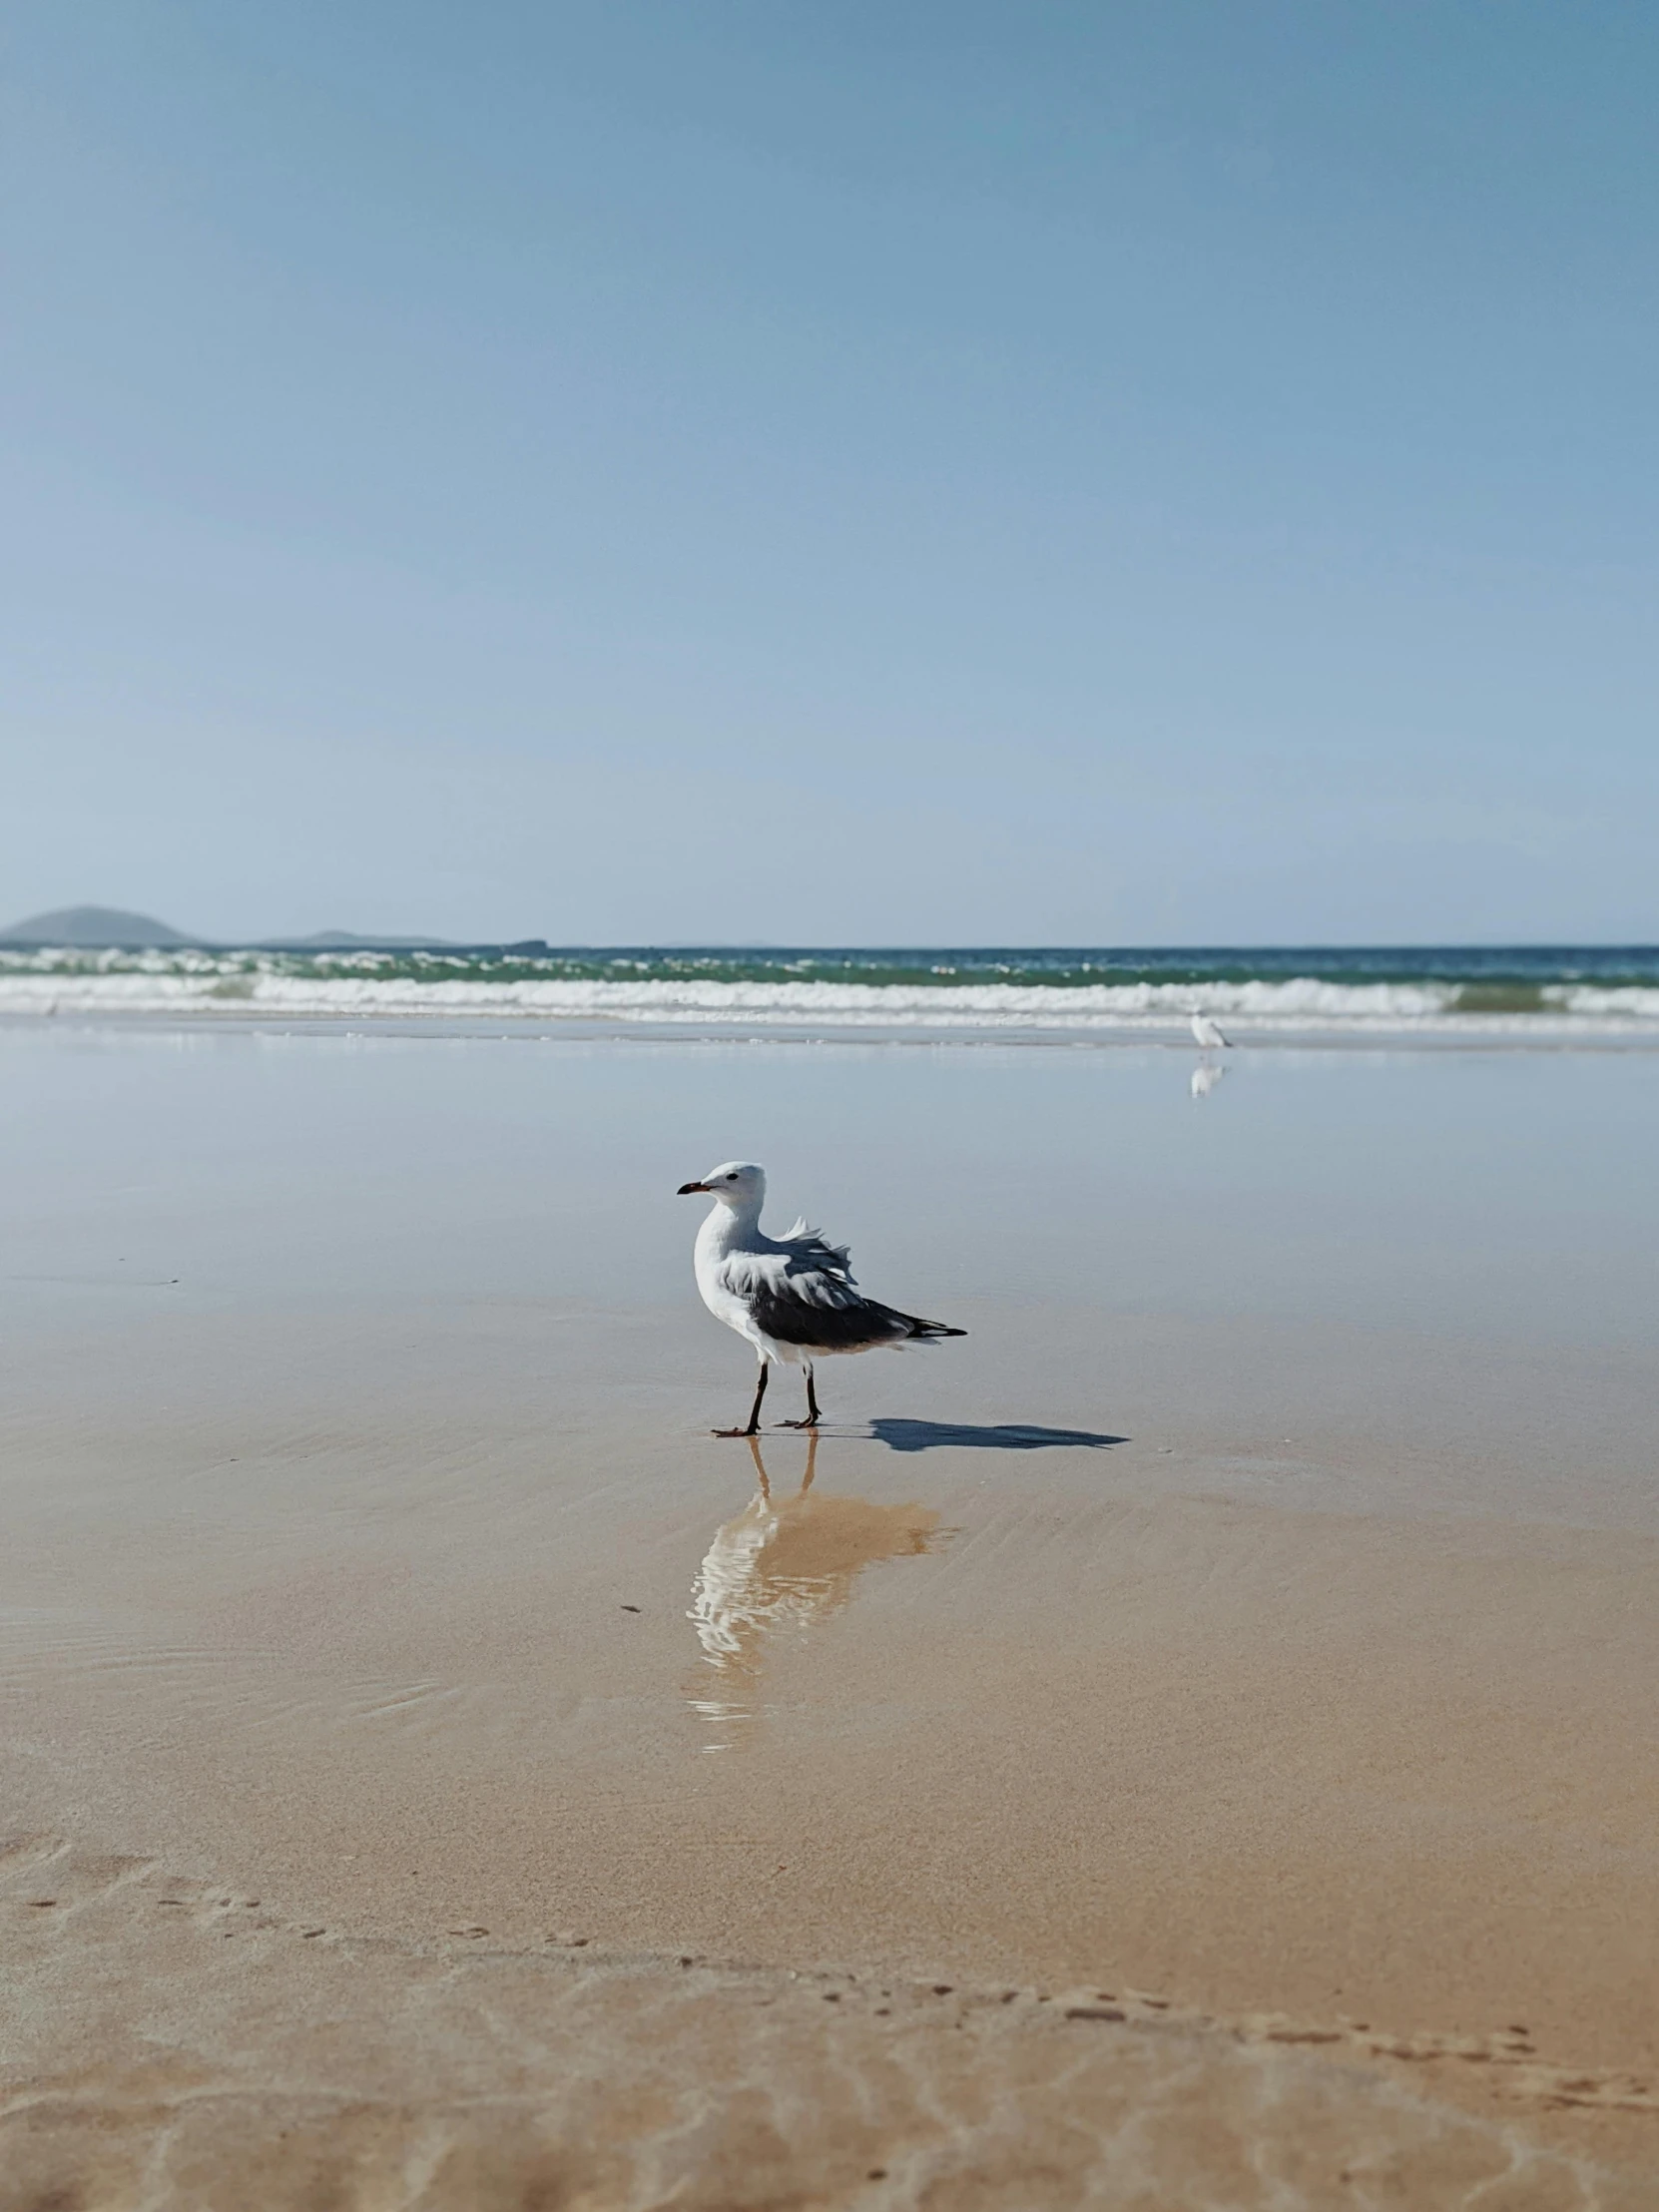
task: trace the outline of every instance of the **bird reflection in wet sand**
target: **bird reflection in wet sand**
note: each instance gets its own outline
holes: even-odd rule
[[[819,1434],[809,1431],[805,1472],[798,1493],[781,1500],[773,1490],[757,1438],[748,1438],[758,1477],[758,1491],[743,1511],[718,1529],[699,1569],[689,1619],[694,1623],[706,1664],[714,1670],[722,1696],[690,1698],[694,1712],[717,1725],[721,1740],[706,1744],[707,1751],[734,1749],[756,1718],[767,1639],[784,1632],[804,1637],[847,1607],[860,1572],[872,1563],[929,1552],[939,1528],[939,1513],[914,1502],[890,1505],[813,1490]]]
[[[1206,1060],[1199,1063],[1192,1071],[1190,1081],[1190,1091],[1193,1099],[1198,1100],[1208,1097],[1223,1080],[1227,1072],[1226,1066]]]

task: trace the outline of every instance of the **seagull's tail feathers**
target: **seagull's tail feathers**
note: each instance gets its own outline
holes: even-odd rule
[[[896,1321],[903,1324],[910,1340],[919,1341],[963,1337],[967,1334],[966,1330],[924,1319],[903,1314],[891,1309],[883,1309]]]

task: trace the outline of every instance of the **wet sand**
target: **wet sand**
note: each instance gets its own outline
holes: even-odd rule
[[[260,2201],[364,2203],[699,2202],[1638,2204],[1659,2191],[1654,1675],[1659,1534],[1646,1425],[1655,1378],[1640,1149],[1652,1071],[1527,1071],[1499,1098],[1448,1060],[1335,1080],[1315,1054],[1235,1083],[1193,1113],[1170,1055],[1090,1067],[1009,1051],[986,1079],[941,1055],[914,1075],[874,1051],[399,1045],[394,1052],[218,1040],[206,1051],[21,1058],[42,1136],[9,1199],[6,1629],[6,1916],[30,1993],[4,2053],[17,2204],[147,2202],[132,2175],[161,2158],[174,2201],[214,2203],[238,2157],[290,2160]],[[713,1441],[748,1386],[742,1351],[696,1308],[676,1180],[782,1133],[828,1163],[821,1183],[778,1190],[847,1236],[870,1288],[970,1327],[967,1346],[826,1368],[827,1435]],[[1590,1111],[1595,1155],[1540,1186],[1532,1147]]]
[[[1637,2212],[1653,2201],[1648,2180],[1539,2146],[1524,2127],[1461,2113],[1394,2078],[1402,2069],[1357,2039],[1337,2060],[1309,2053],[1322,2037],[1281,2020],[1224,2028],[1147,1995],[1088,1987],[1056,1992],[614,1953],[554,1941],[531,1952],[503,1948],[481,1927],[423,1943],[355,1938],[284,1917],[263,1899],[165,1875],[157,1867],[22,1843],[0,1861],[0,1906],[30,2024],[0,2048],[27,2086],[2,2106],[0,2204],[310,2208],[323,2205],[498,2208],[549,2205],[857,2206],[1261,2208],[1326,2204],[1550,2208],[1550,2212]],[[1523,2083],[1528,2062],[1496,2038],[1488,2062]],[[1432,2076],[1451,2061],[1417,2053],[1415,2071]]]

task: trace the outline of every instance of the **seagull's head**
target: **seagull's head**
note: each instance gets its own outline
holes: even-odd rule
[[[759,1210],[764,1202],[766,1190],[766,1175],[763,1168],[753,1163],[729,1162],[710,1171],[705,1178],[681,1185],[678,1195],[706,1192],[735,1210]]]

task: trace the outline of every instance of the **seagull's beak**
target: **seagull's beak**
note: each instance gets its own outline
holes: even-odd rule
[[[706,1192],[711,1188],[705,1182],[693,1181],[680,1186],[677,1195],[689,1195],[701,1192]]]

